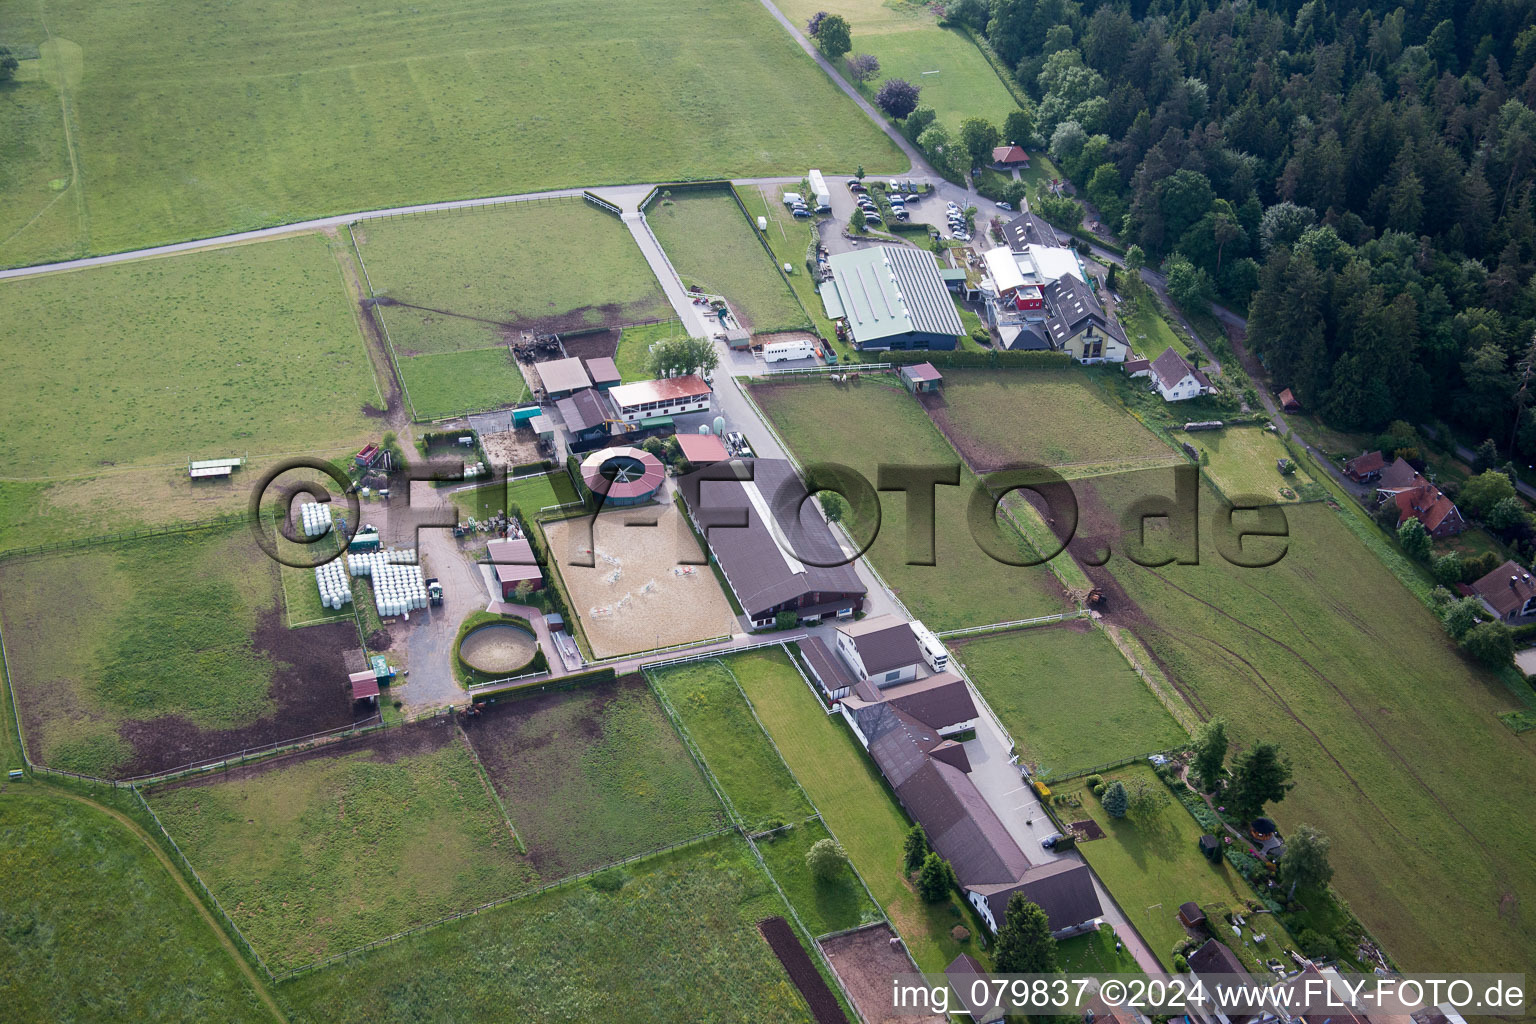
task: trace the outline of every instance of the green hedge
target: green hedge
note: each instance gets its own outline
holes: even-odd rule
[[[864,352],[870,361],[882,361],[900,365],[909,365],[926,362],[938,367],[963,368],[1063,368],[1073,363],[1070,353],[1035,351],[975,351],[894,350],[887,352]]]
[[[542,649],[537,643],[537,632],[528,620],[520,616],[481,611],[470,614],[461,624],[454,642],[454,667],[456,680],[463,686],[478,685],[507,677],[548,670],[548,660]],[[532,658],[522,666],[503,674],[492,675],[477,669],[464,660],[460,652],[460,646],[465,637],[476,629],[490,624],[506,624],[520,627],[535,637],[536,649]]]

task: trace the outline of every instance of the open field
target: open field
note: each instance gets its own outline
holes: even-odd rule
[[[612,682],[500,700],[469,728],[470,739],[542,878],[553,879],[677,842],[723,826],[724,815],[710,788],[641,676],[630,676]]]
[[[687,334],[680,320],[672,320],[661,323],[626,328],[622,330],[614,357],[616,366],[624,383],[649,379],[651,375],[647,368],[650,346],[657,341]]]
[[[853,870],[847,867],[833,880],[820,880],[812,874],[806,863],[806,854],[818,841],[828,838],[830,834],[820,820],[813,818],[796,824],[782,832],[756,840],[756,844],[770,872],[777,881],[804,924],[813,936],[844,930],[879,919],[880,915]]]
[[[828,717],[785,656],[776,650],[738,654],[727,661],[788,765],[906,942],[921,970],[939,971],[961,952],[975,951],[974,942],[958,943],[949,932],[955,926],[977,927],[955,897],[942,904],[925,904],[903,875],[902,842],[910,823],[878,771],[841,720]]]
[[[699,285],[707,293],[724,295],[747,329],[755,333],[809,327],[809,320],[755,235],[755,226],[748,221],[733,197],[726,191],[677,191],[670,201],[658,200],[649,207],[645,217],[686,286]]]
[[[279,598],[277,566],[260,551],[245,526],[234,526],[0,563],[0,620],[29,751],[41,764],[89,774],[122,777],[174,768],[191,761],[350,724],[354,719],[351,701],[340,686],[341,650],[357,645],[357,630],[351,620],[289,632]]]
[[[400,374],[414,418],[422,420],[441,419],[525,402],[530,394],[528,388],[509,348],[503,347],[424,355],[398,359]]]
[[[39,18],[23,17],[7,41],[14,47],[46,44],[61,51],[51,113],[61,119],[59,88],[69,99],[74,149],[62,154],[59,130],[45,127],[45,95],[0,120],[0,134],[10,138],[33,124],[43,133],[6,196],[12,233],[55,198],[38,184],[69,176],[70,162],[79,163],[85,215],[68,253],[57,253],[63,233],[45,219],[12,238],[6,252],[72,255],[108,252],[356,210],[581,185],[780,173],[785,166],[867,165],[872,171],[904,169],[899,152],[834,86],[759,5],[743,0],[716,0],[686,10],[648,0],[593,17],[590,5],[559,0],[518,5],[479,0],[450,13],[381,4],[295,3],[214,13],[171,0],[152,0],[128,9],[73,2],[50,5],[45,31]],[[167,65],[163,45],[176,39],[177,61]]]
[[[540,509],[578,500],[569,476],[563,469],[549,474],[532,476],[473,489],[454,491],[450,497],[463,515],[484,519],[513,507],[520,509],[526,517],[536,516]]]
[[[906,495],[892,491],[881,496],[880,530],[868,556],[908,608],[934,631],[1013,620],[1060,611],[1064,600],[1048,568],[1010,566],[995,560],[976,544],[967,526],[966,509],[977,482],[911,395],[885,377],[862,379],[848,386],[821,381],[753,386],[751,393],[803,465],[816,462],[842,463],[860,472],[873,488],[881,466],[959,465],[961,485],[936,487],[935,565],[905,565],[909,557],[923,557],[924,551],[908,549]],[[1011,527],[1004,527],[1013,558],[1037,558]]]
[[[66,258],[74,253],[83,228],[81,192],[72,174],[57,84],[64,69],[58,58],[59,45],[46,45],[46,55],[27,59],[24,53],[14,53],[23,60],[14,80],[5,87],[4,122],[7,128],[5,158],[0,165],[0,246],[9,261],[38,262]],[[37,17],[38,10],[7,10],[4,29],[7,39],[45,36]]]
[[[725,662],[707,661],[667,668],[651,673],[651,679],[678,717],[744,825],[754,832],[804,820],[815,812],[757,723]]]
[[[655,277],[627,228],[618,218],[577,199],[512,204],[467,212],[407,217],[360,224],[352,228],[374,295],[388,298],[379,308],[399,357],[488,348],[519,338],[523,331],[558,332],[664,316],[671,310]]]
[[[919,104],[934,108],[938,121],[944,123],[952,133],[957,133],[964,117],[982,116],[1000,130],[1007,114],[1019,107],[976,45],[957,30],[932,26],[922,31],[903,31],[869,34],[856,22],[852,24],[853,53],[871,53],[880,60],[880,72],[860,89],[872,102],[881,82],[889,78],[901,78],[920,87]]]
[[[185,463],[187,459],[339,448],[368,434],[364,408],[381,402],[366,352],[342,288],[338,266],[320,236],[300,237],[6,282],[0,291],[10,322],[28,325],[28,343],[0,348],[0,376],[12,383],[6,428],[0,435],[0,458],[11,477],[58,478],[108,466]],[[70,409],[71,429],[59,430],[59,412]]]
[[[809,1024],[810,1013],[754,925],[759,919],[784,913],[784,905],[742,841],[732,836],[710,840],[553,890],[409,938],[286,984],[282,990],[298,1024],[398,1024],[426,1020],[450,1020],[467,1024],[501,1024],[515,1006],[517,1021],[621,1020],[638,1024],[757,1021],[767,1024]]]
[[[1053,467],[1067,477],[1180,462],[1182,458],[1142,425],[1100,387],[1097,378],[1103,372],[1076,366],[1059,370],[944,370],[943,391],[923,401],[935,423],[976,472],[989,472],[1020,461]]]
[[[775,185],[755,186],[741,186],[736,189],[751,217],[765,216],[770,224],[763,235],[774,254],[776,263],[790,265],[789,281],[803,308],[810,314],[814,330],[823,340],[829,340],[840,356],[848,357],[852,351],[851,346],[836,340],[835,326],[825,315],[825,308],[817,289],[817,281],[806,270],[805,261],[807,250],[818,224],[827,224],[829,233],[841,228],[827,218],[796,219],[780,198],[785,191],[794,191],[798,186]],[[841,190],[843,179],[828,177],[829,188]]]
[[[1275,740],[1294,762],[1297,787],[1274,812],[1283,829],[1310,822],[1332,836],[1336,888],[1405,969],[1499,968],[1530,962],[1536,949],[1536,925],[1512,909],[1536,899],[1536,885],[1521,867],[1536,858],[1536,795],[1507,781],[1536,771],[1536,736],[1514,736],[1495,716],[1522,704],[1500,683],[1457,653],[1433,616],[1356,537],[1339,513],[1317,503],[1282,507],[1289,524],[1287,555],[1270,569],[1238,569],[1216,554],[1212,526],[1203,530],[1202,564],[1144,568],[1120,556],[1089,574],[1111,590],[1109,620],[1127,626],[1146,644],[1200,715],[1223,714],[1235,743]],[[1110,517],[1105,501],[1122,508],[1135,496],[1126,477],[1090,480],[1090,516]],[[1199,494],[1208,513],[1218,502],[1210,487]]]
[[[1291,457],[1291,453],[1273,433],[1260,427],[1235,427],[1217,431],[1203,432],[1187,435],[1188,443],[1209,455],[1206,471],[1221,492],[1233,501],[1250,496],[1273,502],[1295,501],[1296,488],[1312,481],[1306,462],[1297,462],[1298,470],[1287,478],[1278,471],[1277,460]],[[1289,498],[1280,493],[1282,488],[1290,489],[1293,496]]]
[[[1081,800],[1081,808],[1059,808],[1064,816],[1090,817],[1104,829],[1105,838],[1080,843],[1078,847],[1163,965],[1172,968],[1172,950],[1187,934],[1177,916],[1179,905],[1192,899],[1206,911],[1213,928],[1221,929],[1220,937],[1241,955],[1252,970],[1256,965],[1252,958],[1283,957],[1283,949],[1296,947],[1277,919],[1264,917],[1262,929],[1269,937],[1264,945],[1234,939],[1229,925],[1219,919],[1218,910],[1241,910],[1254,893],[1250,886],[1226,860],[1213,864],[1200,854],[1197,844],[1203,829],[1144,764],[1105,773],[1105,781],[1142,779],[1166,797],[1154,813],[1143,820],[1111,818],[1082,781],[1063,791]]]
[[[270,1022],[272,1018],[215,934],[146,845],[105,814],[78,801],[12,789],[0,797],[0,869],[12,881],[0,889],[0,999],[6,1019],[17,1024],[55,1024],[109,1019],[167,1022]]]
[[[1048,777],[1170,747],[1188,737],[1154,696],[1103,632],[1084,623],[1028,629],[961,643],[954,652],[1018,744],[1023,758]]]
[[[571,597],[571,611],[578,617],[596,659],[733,634],[737,625],[728,602],[707,566],[682,564],[682,560],[701,561],[688,522],[674,503],[666,503],[634,509],[614,509],[593,518],[584,516],[543,525],[551,555]],[[633,527],[632,523],[655,523],[655,527]],[[595,546],[595,554],[585,549],[588,542]],[[593,565],[571,564],[581,559]]]
[[[536,879],[449,718],[368,735],[345,744],[234,771],[214,780],[152,791],[151,807],[254,947],[274,971],[300,966],[529,886]]]

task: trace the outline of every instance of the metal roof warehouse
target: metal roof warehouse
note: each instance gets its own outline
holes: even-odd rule
[[[964,327],[931,253],[911,247],[878,246],[865,250],[835,254],[828,261],[832,276],[819,290],[829,319],[845,318],[856,347],[863,349],[922,349],[953,350]]]

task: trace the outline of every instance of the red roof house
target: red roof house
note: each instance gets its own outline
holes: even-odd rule
[[[1027,154],[1019,145],[1007,145],[993,148],[992,159],[994,166],[1006,168],[1028,168],[1030,159]]]
[[[1380,451],[1371,451],[1363,454],[1346,462],[1344,466],[1345,474],[1357,482],[1363,483],[1379,478],[1386,464],[1384,457]]]
[[[1281,391],[1278,397],[1282,410],[1288,412],[1293,412],[1298,411],[1301,407],[1300,403],[1295,397],[1291,390],[1288,388]]]

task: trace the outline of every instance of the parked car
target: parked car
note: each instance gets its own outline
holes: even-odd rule
[[[1059,832],[1053,832],[1052,834],[1042,839],[1041,844],[1042,848],[1047,849],[1052,849],[1056,844],[1060,840],[1065,837]]]
[[[995,204],[999,209],[1011,211],[1013,210],[1012,205],[1005,201],[999,201]]]
[[[961,212],[961,208],[957,204],[951,201],[946,204],[948,210],[954,212]]]
[[[796,218],[807,219],[811,217],[811,213],[805,206],[799,206],[792,209],[792,216]]]
[[[753,452],[746,439],[742,433],[734,431],[726,434],[724,439],[728,451],[731,455],[739,457],[753,457]]]
[[[883,221],[879,214],[875,212],[865,212],[865,220],[866,224],[881,224]]]
[[[848,179],[847,186],[851,192],[860,193],[867,191],[866,187],[857,179]]]
[[[893,211],[893,215],[899,220],[906,221],[910,220],[910,213],[903,208],[895,208]]]

